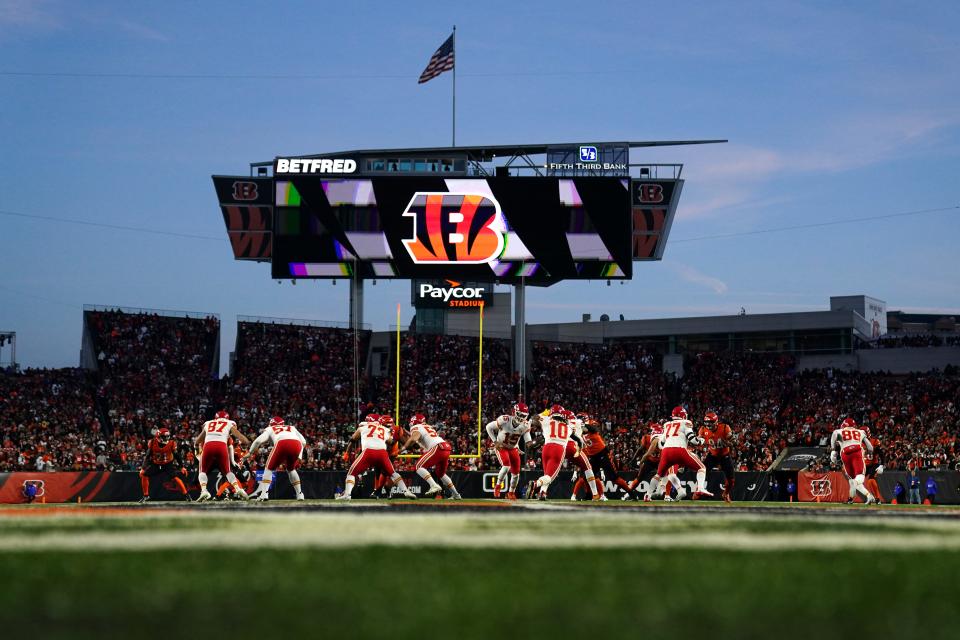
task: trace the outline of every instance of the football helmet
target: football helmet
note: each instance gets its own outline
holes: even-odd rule
[[[572,420],[576,419],[576,415],[573,411],[565,409],[563,413],[564,419],[568,421],[568,422]]]
[[[425,424],[426,420],[424,414],[417,413],[410,418],[409,422],[409,426],[411,427],[422,424]]]
[[[704,418],[704,422],[708,424],[708,426],[715,426],[718,422],[719,419],[717,413],[710,411],[705,414]]]
[[[229,413],[224,410],[222,410],[217,412],[215,417],[218,419],[229,419],[230,417]]]
[[[566,411],[562,406],[558,404],[554,404],[549,411],[550,417],[565,419],[565,415]]]
[[[379,424],[387,426],[393,426],[394,422],[393,418],[389,415],[380,415],[379,418]]]
[[[528,419],[529,415],[529,410],[527,405],[523,402],[519,402],[514,405],[513,410],[513,416],[522,420]]]
[[[677,406],[672,410],[671,417],[677,419],[687,419],[687,413],[685,409],[681,406]]]
[[[856,428],[857,425],[854,419],[848,417],[844,419],[840,426],[843,429]]]
[[[375,423],[379,421],[381,415],[374,413],[370,413],[365,416],[364,421],[370,423]]]
[[[169,429],[162,427],[157,430],[156,434],[157,440],[161,443],[166,444],[170,439],[171,435]]]
[[[283,418],[279,416],[275,416],[270,419],[269,424],[270,427],[277,427],[284,426],[285,423]]]

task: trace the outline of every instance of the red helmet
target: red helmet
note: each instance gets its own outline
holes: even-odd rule
[[[671,417],[678,419],[687,419],[687,413],[685,409],[681,406],[677,406],[672,410]]]
[[[275,416],[270,419],[269,424],[270,427],[280,426],[284,426],[284,419],[279,416]]]
[[[392,426],[394,423],[393,418],[389,415],[380,415],[379,418],[379,423],[382,425]]]
[[[156,435],[157,439],[161,442],[168,442],[171,436],[169,429],[165,427],[162,427],[157,430]]]
[[[704,417],[704,421],[708,423],[717,423],[719,419],[717,414],[711,411],[706,413]]]
[[[229,413],[224,410],[222,410],[217,412],[215,417],[218,419],[229,419],[230,417]]]
[[[410,418],[409,422],[409,426],[413,427],[413,426],[421,424],[425,424],[426,420],[423,414],[418,413]]]
[[[529,414],[529,410],[527,405],[523,402],[519,402],[514,405],[513,410],[513,416],[522,419],[528,418]]]
[[[568,421],[574,420],[576,419],[576,415],[573,411],[569,410],[564,410],[564,418]]]
[[[857,425],[854,419],[847,417],[849,418],[845,418],[841,424],[841,428],[844,429],[852,428],[856,428]]]
[[[372,413],[365,415],[365,422],[375,423],[378,422],[381,416],[378,414]]]
[[[865,432],[864,433],[868,438],[871,437],[871,432],[869,426],[864,425],[861,429]]]
[[[558,404],[553,404],[549,412],[551,417],[565,418],[566,410],[562,406]]]

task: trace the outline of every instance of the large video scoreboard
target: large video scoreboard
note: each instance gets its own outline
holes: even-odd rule
[[[683,181],[600,176],[569,177],[533,176],[459,177],[404,175],[359,177],[310,173],[280,173],[270,178],[213,177],[236,259],[270,260],[273,278],[369,278],[446,279],[514,283],[523,277],[528,284],[547,284],[566,279],[631,279],[633,260],[660,259]]]

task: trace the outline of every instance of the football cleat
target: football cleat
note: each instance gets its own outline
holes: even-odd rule
[[[147,496],[143,496],[138,502],[139,504],[143,504],[149,501],[151,497]]]
[[[211,495],[207,490],[202,490],[197,500],[197,502],[205,502],[211,500],[212,496]]]
[[[247,500],[249,499],[249,495],[241,488],[236,488],[235,491],[235,497],[240,499],[243,500]]]
[[[341,494],[337,494],[334,499],[337,500],[350,500],[352,499],[351,495],[345,494],[347,493],[343,493]]]
[[[431,497],[438,494],[442,492],[442,486],[436,485],[427,490],[424,494],[424,497]]]
[[[571,495],[570,500],[573,501],[577,501],[578,499],[576,494],[575,493]]]
[[[724,491],[722,494],[723,499],[726,503],[731,504],[732,504],[732,500],[729,491]]]
[[[187,494],[183,494],[183,497],[184,501],[189,502],[193,502],[193,500],[189,494],[190,493],[185,493]]]
[[[499,483],[495,485],[493,493],[494,493],[494,498],[500,498],[501,494],[501,484]]]
[[[598,499],[600,501],[606,501],[610,500],[605,496],[607,495],[600,495]]]
[[[266,493],[262,493],[251,499],[254,501],[257,502],[265,502],[269,500],[268,494]]]
[[[417,499],[417,496],[409,490],[407,490],[402,494],[404,498],[411,499]]]
[[[516,493],[511,491],[507,493],[507,499],[510,500],[517,500],[517,496]]]
[[[296,495],[295,500],[300,501],[304,501],[305,499],[305,497],[303,493],[300,493]]]
[[[653,500],[652,496],[648,494],[645,494],[643,497],[643,501],[646,502],[652,502]]]
[[[538,496],[538,499],[542,501],[546,501],[547,499],[547,495],[546,493],[541,491]]]
[[[687,492],[686,489],[682,488],[678,490],[676,500],[678,502],[682,500],[687,496]],[[708,494],[711,495],[712,497],[712,494]]]
[[[450,497],[449,499],[456,500],[463,500],[462,495],[457,492],[454,492]]]
[[[876,498],[870,494],[868,494],[866,498],[866,500],[865,504],[869,505],[872,504],[876,504],[877,502]]]
[[[674,500],[669,494],[665,494],[663,500],[665,502],[673,502]]]
[[[714,497],[714,494],[704,489],[705,490],[699,490],[694,492],[694,499],[699,499],[699,497]]]

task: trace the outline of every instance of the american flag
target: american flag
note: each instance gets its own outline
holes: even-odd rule
[[[454,40],[454,35],[452,34],[435,52],[419,78],[418,84],[424,83],[430,80],[444,72],[454,69],[455,63]]]

